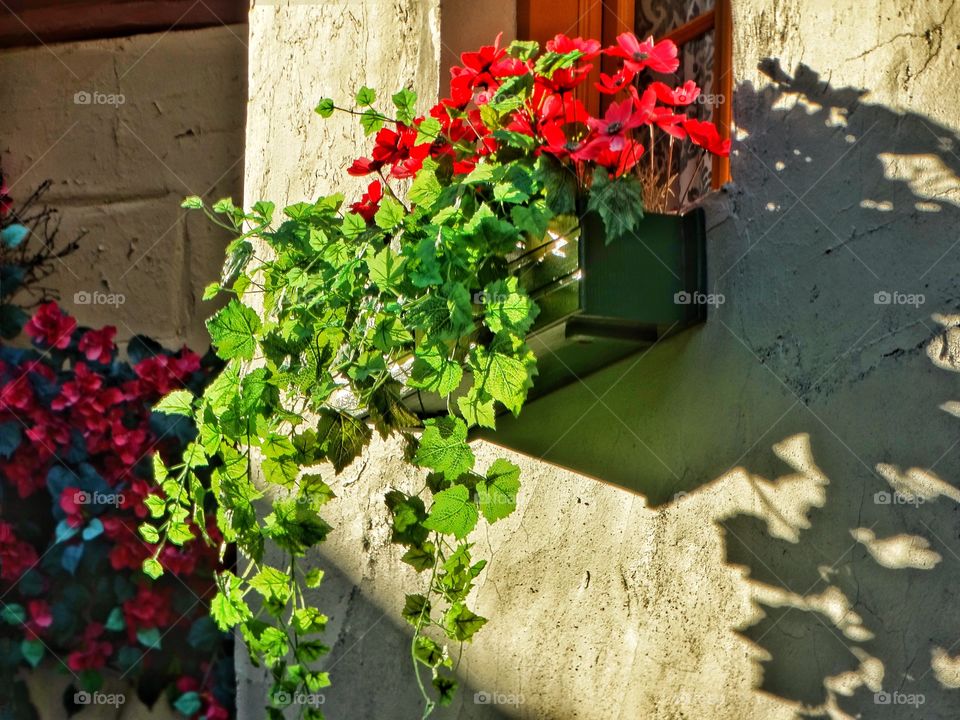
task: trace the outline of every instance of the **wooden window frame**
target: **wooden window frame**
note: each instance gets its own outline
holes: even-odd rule
[[[635,0],[569,0],[558,13],[556,0],[517,0],[517,29],[519,38],[540,40],[541,44],[558,31],[576,36],[600,38],[605,46],[615,44],[617,35],[635,29]],[[732,72],[732,19],[731,0],[715,0],[714,8],[673,30],[662,39],[671,39],[679,46],[701,38],[712,30],[715,34],[714,55],[714,87],[710,92],[718,97],[711,116],[723,140],[731,137],[733,77]],[[592,113],[597,114],[602,110],[603,100],[593,84],[598,79],[601,67],[595,66],[588,82],[578,88],[578,94]],[[711,176],[713,189],[718,189],[730,179],[729,158],[714,157]]]

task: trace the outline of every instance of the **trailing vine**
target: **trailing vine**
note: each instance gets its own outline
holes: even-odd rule
[[[527,241],[544,237],[553,223],[580,210],[599,213],[611,242],[636,230],[650,186],[640,175],[641,138],[658,131],[671,146],[678,137],[723,154],[727,149],[710,124],[686,118],[681,109],[697,92],[655,83],[641,97],[631,82],[640,71],[673,72],[678,67],[673,43],[640,43],[629,33],[606,53],[623,61],[616,78],[602,76],[601,92],[624,95],[601,119],[591,117],[574,93],[601,52],[599,42],[557,36],[542,53],[536,43],[497,44],[463,55],[463,66],[453,70],[452,94],[419,116],[413,90],[394,93],[389,113],[378,107],[376,91],[363,87],[350,108],[324,98],[315,110],[325,118],[340,110],[357,116],[366,134],[376,136],[371,156],[357,159],[347,171],[354,176],[377,175],[360,200],[347,206],[341,193],[285,207],[279,219],[273,203],[259,201],[249,212],[224,199],[209,207],[197,196],[183,202],[235,233],[220,282],[208,288],[207,297],[226,294],[230,302],[207,322],[212,342],[227,366],[199,398],[180,390],[163,399],[159,411],[192,417],[199,431],[180,464],[159,468],[165,499],[144,534],[158,539],[158,550],[194,540],[192,528],[205,528],[205,495],[213,494],[219,531],[249,562],[242,570],[221,572],[211,614],[222,629],[239,628],[254,661],[266,665],[274,681],[268,713],[274,719],[298,692],[315,693],[330,682],[314,663],[329,650],[320,639],[327,619],[304,594],[320,585],[323,573],[304,558],[332,529],[320,513],[334,495],[324,465],[338,475],[364,451],[374,435],[403,438],[407,461],[423,471],[423,486],[414,494],[393,488],[384,498],[392,519],[392,540],[405,548],[402,560],[419,573],[419,588],[407,595],[401,615],[414,627],[410,652],[427,717],[437,705],[450,703],[457,685],[451,648],[472,639],[487,621],[471,607],[471,592],[487,561],[475,558],[470,536],[481,520],[494,524],[515,510],[521,469],[502,456],[482,467],[467,440],[471,427],[495,428],[499,411],[520,412],[536,376],[536,358],[525,341],[539,310],[508,266]],[[417,395],[433,395],[436,413],[426,412]],[[209,491],[196,477],[200,467],[210,470]],[[163,572],[155,557],[144,566],[151,576]],[[302,706],[302,717],[322,718],[317,707]]]

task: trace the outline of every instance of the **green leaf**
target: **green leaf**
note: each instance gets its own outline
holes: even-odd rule
[[[429,529],[446,534],[451,534],[458,539],[464,538],[475,526],[478,520],[478,513],[475,505],[471,502],[469,489],[462,485],[455,485],[450,488],[439,493],[434,498],[434,502],[427,520],[422,524]]]
[[[335,109],[335,104],[332,98],[322,98],[319,102],[315,109],[315,112],[325,119],[331,117]]]
[[[488,284],[484,290],[484,323],[495,333],[506,330],[521,336],[526,335],[539,313],[539,309],[526,293],[519,288],[518,280],[515,276]]]
[[[306,587],[311,589],[319,587],[322,581],[324,574],[323,570],[317,568],[313,568],[306,574],[305,581]]]
[[[539,200],[529,205],[517,205],[511,209],[511,219],[516,227],[531,237],[537,239],[543,238],[547,232],[552,215],[549,211],[545,201]]]
[[[298,476],[300,468],[292,455],[283,455],[276,457],[265,457],[262,462],[261,465],[265,478],[268,482],[284,487],[289,487],[295,482]]]
[[[520,471],[519,467],[504,459],[497,459],[491,465],[487,472],[485,480],[477,483],[476,488],[481,511],[488,522],[492,523],[511,514],[516,509],[516,500],[520,485],[519,477]]]
[[[161,649],[161,634],[158,628],[154,627],[155,628],[143,629],[138,630],[136,634],[138,641],[145,647],[149,649]]]
[[[515,40],[507,47],[507,53],[513,57],[525,61],[536,57],[540,50],[540,46],[538,42],[533,40],[527,41]]]
[[[217,625],[222,631],[226,632],[239,623],[252,617],[252,613],[247,605],[239,588],[240,579],[229,572],[223,572],[222,577],[223,585],[219,588],[210,605],[210,613]]]
[[[195,691],[189,691],[179,696],[173,705],[176,710],[186,717],[190,718],[197,714],[202,709],[202,702],[199,694]]]
[[[441,193],[442,188],[434,172],[424,169],[418,173],[411,186],[407,194],[408,201],[416,206],[429,209],[438,199]]]
[[[385,197],[381,202],[380,207],[374,217],[376,225],[382,229],[386,230],[390,230],[403,222],[405,217],[405,211],[402,205],[391,197]]]
[[[435,470],[444,474],[447,479],[454,480],[472,467],[474,462],[474,455],[466,441],[467,431],[465,423],[459,418],[447,416],[425,420],[425,428],[413,461],[418,465]]]
[[[328,408],[323,408],[320,412],[320,418],[318,423],[317,432],[318,441],[325,457],[333,464],[337,473],[341,472],[358,456],[369,441],[372,434],[370,429],[364,421],[347,413],[338,412]]]
[[[367,227],[366,222],[363,217],[358,214],[350,212],[346,214],[343,219],[342,231],[345,237],[349,239],[354,239],[366,231]]]
[[[477,425],[488,428],[495,429],[496,425],[495,420],[496,416],[494,399],[480,387],[474,386],[468,393],[457,400],[458,408],[469,426]]]
[[[361,106],[368,106],[373,104],[376,100],[376,92],[372,89],[363,85],[357,93],[356,98],[357,104]]]
[[[404,271],[407,259],[399,257],[388,245],[372,258],[368,259],[367,264],[371,279],[382,292],[395,292],[400,286],[404,278]]]
[[[440,136],[442,129],[440,122],[436,118],[428,117],[422,121],[418,127],[418,131],[415,143],[418,145],[428,143],[432,143]]]
[[[632,176],[624,176],[610,180],[608,171],[602,168],[596,168],[587,203],[588,209],[598,213],[604,224],[606,244],[631,237],[643,218],[643,188],[639,181]]]
[[[249,580],[249,584],[268,601],[272,599],[285,604],[292,593],[291,581],[288,574],[270,566],[261,566],[259,573]]]
[[[407,383],[411,387],[429,390],[437,393],[444,397],[448,395],[458,388],[462,379],[463,372],[459,362],[452,360],[447,356],[445,345],[431,345],[424,347],[418,347],[411,372],[411,376]]]
[[[380,130],[384,124],[384,118],[382,114],[371,108],[364,111],[360,117],[360,123],[366,135],[372,134]]]
[[[142,524],[139,528],[139,533],[148,543],[155,544],[159,543],[159,532],[155,526],[148,524]]]
[[[45,649],[43,643],[38,640],[25,640],[20,643],[20,650],[23,657],[31,667],[36,668],[43,658]]]
[[[218,355],[225,360],[236,358],[247,360],[252,359],[256,345],[255,337],[261,327],[260,318],[253,309],[244,305],[233,298],[228,305],[219,311],[207,321],[207,327]]]
[[[122,609],[121,607],[114,607],[109,614],[105,624],[105,628],[110,631],[118,632],[125,629],[126,625]]]
[[[421,572],[431,569],[435,562],[435,557],[432,550],[434,546],[430,543],[426,543],[421,547],[412,547],[407,550],[401,558],[401,560],[414,568],[417,572]]]
[[[543,186],[543,193],[546,200],[547,207],[552,214],[561,215],[575,212],[578,183],[576,174],[572,171],[555,160],[544,154],[537,159],[535,168],[538,180]]]
[[[462,603],[457,602],[444,614],[444,627],[449,637],[459,641],[468,641],[487,622],[486,618],[477,615],[471,611]]]
[[[193,412],[192,404],[194,397],[190,391],[186,390],[176,390],[163,397],[154,407],[154,411],[172,415],[191,416]]]
[[[188,209],[203,209],[203,203],[202,199],[198,196],[187,196],[181,203],[181,207]]]
[[[303,635],[324,631],[329,618],[314,607],[296,609],[292,615],[292,623],[297,633]]]
[[[0,611],[0,619],[6,623],[12,625],[18,625],[25,622],[27,616],[24,606],[14,603],[4,605]]]
[[[401,122],[407,125],[412,125],[416,112],[416,108],[417,94],[411,90],[403,89],[393,95],[392,100],[397,110],[397,119]]]
[[[151,557],[144,560],[142,566],[143,572],[152,579],[156,579],[163,575],[163,569],[161,563],[153,557]]]
[[[495,351],[488,351],[482,347],[476,347],[471,360],[475,370],[475,383],[494,399],[500,402],[512,412],[518,414],[525,400],[530,380],[530,375],[524,363],[514,357]]]
[[[422,594],[407,594],[404,607],[401,613],[402,617],[415,627],[420,627],[421,624],[429,621],[431,606],[430,600]]]
[[[550,79],[554,72],[560,69],[565,69],[573,67],[584,54],[582,51],[576,50],[563,54],[549,51],[544,53],[539,57],[534,66],[534,70],[536,74],[545,76]]]
[[[454,699],[459,684],[457,680],[451,676],[438,674],[432,678],[431,683],[438,694],[438,698],[437,702],[443,707],[447,707],[451,705]]]

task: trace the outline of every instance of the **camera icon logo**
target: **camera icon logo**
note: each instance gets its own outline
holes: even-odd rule
[[[272,704],[277,707],[285,707],[290,705],[293,700],[292,696],[283,690],[275,692],[272,696]]]
[[[682,305],[689,305],[692,301],[692,297],[690,293],[686,291],[681,291],[674,294],[674,303]]]
[[[84,505],[89,504],[91,500],[90,496],[87,492],[82,490],[79,490],[74,493],[73,502],[78,505]]]
[[[881,305],[887,305],[891,304],[892,298],[891,294],[887,291],[879,291],[874,294],[874,304]]]
[[[886,692],[879,692],[874,694],[874,703],[882,705],[889,705],[892,701],[892,697],[890,693]]]
[[[481,691],[474,694],[474,704],[491,704],[493,699],[491,695],[485,691]]]
[[[873,499],[875,504],[882,505],[887,505],[891,504],[892,498],[891,494],[886,491],[879,491],[874,494]]]
[[[86,291],[78,291],[74,293],[73,300],[74,304],[81,305],[89,305],[92,300],[92,296],[90,292]]]
[[[86,691],[79,691],[74,693],[73,702],[77,705],[89,705],[92,700],[91,694]]]
[[[87,105],[91,104],[92,100],[92,94],[87,91],[79,91],[74,94],[74,103],[78,105]]]

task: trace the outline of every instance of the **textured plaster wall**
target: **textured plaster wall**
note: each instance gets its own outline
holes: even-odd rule
[[[190,216],[178,206],[184,195],[240,197],[243,174],[243,146],[246,93],[247,29],[243,24],[198,30],[182,31],[0,51],[0,163],[11,184],[12,196],[20,201],[45,179],[54,181],[46,201],[62,211],[61,237],[70,238],[83,229],[88,232],[80,251],[61,263],[48,284],[59,290],[66,309],[87,325],[114,324],[121,340],[142,332],[175,346],[187,342],[203,350],[208,342],[202,322],[208,308],[200,308],[203,287],[219,275],[226,236],[195,213]],[[121,304],[74,303],[76,292],[123,295]]]
[[[954,719],[960,699],[960,620],[956,613],[960,552],[957,372],[960,367],[960,189],[960,149],[957,88],[960,9],[951,1],[741,0],[734,3],[736,151],[732,163],[735,183],[708,201],[710,289],[725,296],[705,324],[534,403],[494,437],[523,468],[525,481],[516,515],[476,534],[477,551],[491,558],[474,599],[479,613],[492,618],[460,662],[461,695],[439,718],[788,720],[810,715],[837,718]],[[255,9],[251,17],[251,114],[246,195],[290,201],[342,184],[344,164],[358,152],[359,133],[320,123],[307,112],[319,95],[343,96],[361,81],[382,87],[413,79],[436,83],[436,5],[411,1]],[[395,444],[379,444],[337,479],[328,519],[337,527],[318,562],[328,573],[316,602],[331,615],[329,669],[334,680],[323,705],[328,718],[416,718],[419,713],[403,627],[396,623],[404,592],[419,585],[390,543],[383,491],[420,487]],[[246,668],[240,705],[254,719],[267,693],[256,672]],[[477,692],[498,693],[518,704],[476,703]],[[480,440],[474,448],[482,462],[504,451]]]

